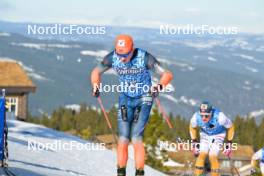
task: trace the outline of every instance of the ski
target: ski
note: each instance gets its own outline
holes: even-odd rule
[[[7,176],[17,176],[15,174],[6,167],[4,167],[3,170]]]

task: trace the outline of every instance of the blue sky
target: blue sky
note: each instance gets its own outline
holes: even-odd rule
[[[239,28],[242,32],[264,33],[264,0],[223,0],[219,1],[209,0],[137,0],[130,1],[118,0],[11,0],[0,0],[0,20],[19,22],[61,23],[82,24],[92,24],[109,25],[128,26],[157,27],[161,24],[183,25],[187,24],[219,26],[234,26]]]

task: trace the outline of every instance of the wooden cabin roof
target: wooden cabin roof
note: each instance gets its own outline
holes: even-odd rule
[[[16,62],[10,61],[1,61],[0,59],[0,88],[14,88],[18,89],[21,88],[28,91],[33,92],[35,91],[36,87],[32,81],[24,70],[21,65]]]

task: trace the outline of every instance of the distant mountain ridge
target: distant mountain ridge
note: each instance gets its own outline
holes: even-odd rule
[[[89,79],[89,75],[91,71],[107,52],[112,50],[112,43],[115,35],[121,31],[135,35],[136,46],[147,50],[157,57],[165,67],[173,71],[175,78],[172,83],[175,92],[161,95],[161,101],[167,111],[182,115],[189,118],[202,100],[209,100],[233,118],[237,114],[245,115],[251,113],[260,117],[264,116],[264,113],[254,113],[255,112],[263,112],[264,106],[264,62],[263,54],[264,52],[264,36],[243,34],[235,36],[178,36],[161,36],[156,30],[139,28],[120,28],[110,27],[111,31],[103,36],[90,36],[85,38],[72,36],[50,36],[34,37],[23,34],[23,31],[26,24],[20,24],[5,22],[0,22],[0,60],[14,59],[20,62],[36,84],[38,88],[35,94],[30,95],[30,111],[34,114],[44,113],[45,112],[50,113],[59,106],[63,106],[85,102],[89,105],[94,106],[98,106],[97,102],[91,95],[91,87]],[[109,94],[103,93],[102,97],[108,109],[118,102],[117,94],[113,93]],[[117,77],[112,74],[114,72],[109,72],[103,76],[103,83],[108,84],[117,83]]]

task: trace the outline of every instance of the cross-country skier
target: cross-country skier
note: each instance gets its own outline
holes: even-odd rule
[[[262,175],[263,176],[264,176],[264,146],[263,148],[256,152],[253,156],[251,162],[252,167],[253,167],[251,171],[251,172],[253,175],[256,171],[256,169],[258,161],[260,162],[260,167]]]
[[[219,110],[213,107],[208,101],[204,101],[200,106],[200,110],[193,115],[190,122],[190,132],[191,138],[193,142],[193,152],[195,156],[198,156],[196,161],[195,168],[195,175],[199,176],[203,174],[204,168],[204,163],[207,156],[209,153],[209,158],[211,165],[211,176],[219,176],[219,169],[218,154],[221,148],[224,148],[223,154],[230,157],[232,140],[234,135],[234,126],[231,120],[227,118],[225,114]],[[200,142],[199,144],[198,137],[198,129],[200,129]],[[223,144],[224,140],[226,136],[226,130],[227,132],[227,143]]]
[[[103,73],[111,68],[118,74],[120,84],[124,88],[119,97],[118,125],[119,137],[117,152],[117,159],[118,161],[117,176],[126,176],[126,168],[128,157],[128,147],[130,140],[133,142],[136,172],[136,176],[144,176],[144,168],[145,154],[144,145],[142,141],[145,126],[148,121],[153,101],[153,100],[164,87],[169,84],[173,77],[172,73],[164,69],[153,55],[139,48],[134,48],[132,36],[126,35],[118,35],[114,43],[115,49],[104,57],[102,62],[91,72],[91,82],[93,86],[93,96],[98,97],[100,92],[98,88],[100,82],[100,78]],[[161,76],[158,84],[153,86],[152,85],[150,70]]]

